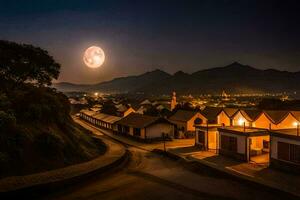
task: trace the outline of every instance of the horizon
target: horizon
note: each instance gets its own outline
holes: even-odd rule
[[[197,72],[202,71],[214,69],[227,67],[232,65],[234,64],[238,64],[243,66],[244,67],[249,67],[260,70],[274,70],[278,71],[283,72],[295,73],[300,72],[300,69],[297,71],[279,70],[281,69],[269,68],[261,69],[254,66],[252,66],[235,61],[231,63],[224,66],[213,67],[209,68],[205,68],[191,72],[186,72],[182,70],[179,70],[173,73],[171,73],[165,70],[157,68],[153,69],[153,70],[141,72],[137,74],[130,74],[126,76],[124,76],[112,77],[111,79],[102,81],[101,82],[87,83],[80,83],[64,81],[57,81],[55,80],[51,82],[54,84],[65,83],[77,85],[93,85],[112,81],[119,78],[125,78],[133,76],[140,76],[144,74],[156,71],[161,71],[173,76],[175,74],[179,72],[183,72],[190,75]]]
[[[300,8],[300,4],[296,1],[237,1],[191,1],[187,3],[183,1],[146,2],[122,1],[100,1],[92,0],[87,3],[79,0],[53,1],[49,0],[41,1],[32,0],[15,2],[1,0],[2,5],[0,9],[0,39],[32,44],[47,50],[62,66],[58,82],[95,83],[110,80],[116,77],[138,74],[158,68],[170,73],[182,70],[189,73],[206,68],[221,66],[236,61],[254,66],[260,69],[273,68],[278,70],[297,71],[300,65],[299,49],[300,43],[300,27],[300,18],[297,12]],[[87,68],[83,61],[84,50],[91,46],[100,46],[105,53],[106,58],[104,64],[96,69]]]

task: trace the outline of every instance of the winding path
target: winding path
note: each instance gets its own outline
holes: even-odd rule
[[[117,168],[113,169],[106,173],[99,175],[75,185],[71,186],[45,197],[45,199],[170,199],[174,200],[191,199],[263,199],[282,199],[281,194],[265,191],[257,186],[249,185],[214,174],[208,171],[202,170],[194,166],[187,166],[184,164],[145,150],[130,146],[126,146],[131,155],[129,162],[123,164]],[[91,128],[95,134],[101,134],[100,130]]]

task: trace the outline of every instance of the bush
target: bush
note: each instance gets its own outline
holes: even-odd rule
[[[55,134],[51,133],[43,133],[38,136],[37,137],[35,141],[37,149],[38,149],[43,156],[46,156],[52,158],[57,158],[61,157],[61,154],[64,147],[64,142],[62,138]]]
[[[19,119],[22,121],[29,121],[50,122],[55,122],[63,124],[69,118],[70,106],[69,102],[66,96],[61,93],[59,93],[50,88],[45,88],[41,87],[39,88],[27,86],[26,90],[19,90],[15,91],[10,95],[11,97],[14,110],[17,115],[17,119]]]

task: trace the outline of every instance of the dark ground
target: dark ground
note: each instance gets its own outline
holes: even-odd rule
[[[82,182],[53,192],[42,199],[157,199],[170,199],[174,200],[179,199],[258,199],[291,199],[284,194],[275,191],[271,191],[261,187],[240,182],[221,175],[210,172],[207,170],[202,170],[192,165],[181,163],[178,161],[167,158],[154,153],[144,151],[130,146],[129,150],[131,154],[129,162],[125,163],[119,167],[106,173],[91,177]]]

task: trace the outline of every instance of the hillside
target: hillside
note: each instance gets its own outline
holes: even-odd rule
[[[92,138],[90,133],[86,130],[73,122],[69,115],[70,107],[67,99],[63,94],[57,93],[47,88],[37,88],[27,85],[9,92],[0,90],[0,131],[1,135],[0,140],[0,177],[29,174],[52,169],[59,168],[69,165],[90,160],[102,154],[105,150],[104,144]]]
[[[116,78],[110,81],[102,82],[97,84],[91,85],[82,85],[63,82],[53,84],[54,87],[63,92],[80,91],[97,91],[113,93],[124,93],[134,91],[140,88],[142,88],[152,84],[159,81],[164,80],[171,76],[171,75],[163,71],[157,69],[153,71],[144,73],[144,74],[136,76],[132,76]]]
[[[24,175],[59,168],[93,159],[105,152],[106,147],[100,140],[96,140],[91,136],[90,132],[75,124],[70,115],[70,104],[67,97],[63,94],[49,87],[52,80],[58,78],[60,71],[60,64],[55,61],[44,49],[27,44],[20,44],[13,42],[0,40],[0,103],[0,178],[9,176]]]
[[[297,83],[300,78],[300,72],[290,72],[271,69],[263,70],[235,62],[230,65],[203,70],[198,71],[191,74],[179,71],[172,75],[166,73],[160,70],[157,70],[137,76],[133,76],[117,78],[110,81],[88,86],[85,88],[80,88],[81,86],[72,85],[77,90],[82,89],[86,91],[119,92],[139,92],[153,94],[167,94],[175,90],[179,93],[186,94],[197,93],[195,94],[208,93],[219,93],[223,90],[234,93],[269,92],[281,92],[285,91],[290,92],[300,90],[300,87]],[[62,89],[61,85],[57,84],[54,86],[60,90]]]
[[[92,85],[77,84],[70,83],[66,82],[62,82],[58,83],[54,83],[53,86],[59,88],[60,91],[63,92],[73,91],[74,92],[78,92],[87,90]]]

